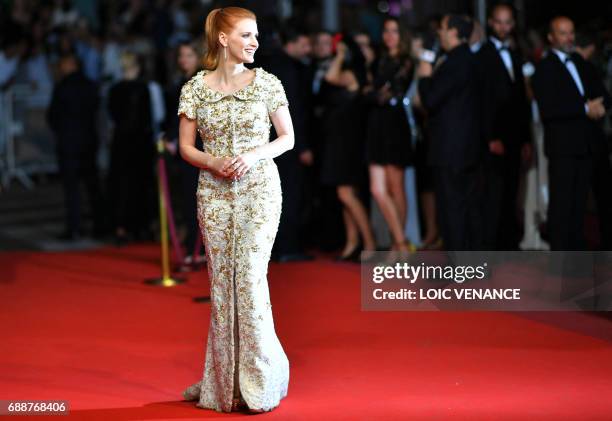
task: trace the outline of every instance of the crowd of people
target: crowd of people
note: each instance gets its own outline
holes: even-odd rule
[[[254,66],[263,68],[280,78],[287,95],[295,132],[295,148],[276,159],[283,188],[283,211],[273,255],[277,261],[307,260],[306,249],[341,249],[338,260],[357,260],[361,253],[379,249],[371,222],[372,204],[377,206],[390,234],[390,250],[408,254],[417,248],[406,238],[406,223],[410,212],[422,218],[422,248],[457,250],[517,250],[522,236],[519,191],[522,170],[538,159],[533,143],[532,124],[537,112],[544,126],[550,190],[547,235],[552,250],[584,250],[584,220],[590,188],[597,205],[601,248],[612,248],[612,196],[605,190],[612,182],[609,143],[601,126],[611,102],[599,69],[590,62],[594,40],[583,33],[576,36],[572,20],[566,17],[554,17],[545,31],[549,49],[533,36],[530,53],[516,36],[516,16],[512,7],[501,4],[490,9],[486,31],[466,15],[450,14],[429,20],[423,28],[409,30],[399,18],[388,16],[382,22],[382,36],[379,45],[365,29],[340,32],[307,30],[289,22],[262,33]],[[15,1],[3,31],[0,76],[2,90],[23,77],[37,84],[49,125],[55,136],[58,161],[66,198],[66,229],[61,238],[74,239],[81,235],[79,183],[85,181],[90,198],[95,236],[113,235],[119,245],[134,239],[150,239],[156,218],[155,141],[163,135],[171,171],[171,189],[184,231],[184,246],[191,251],[198,240],[195,193],[199,170],[183,161],[177,151],[178,121],[176,114],[181,86],[202,69],[202,28],[194,32],[193,15],[180,1],[159,1],[152,10],[142,1],[131,1],[124,9],[108,10],[106,31],[94,31],[91,22],[62,0],[39,9],[27,9],[28,1]],[[419,208],[407,200],[405,174],[408,167],[415,167]],[[110,163],[105,175],[98,170],[96,155],[109,132]]]

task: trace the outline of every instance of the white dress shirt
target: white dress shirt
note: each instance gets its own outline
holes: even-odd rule
[[[556,49],[551,49],[559,58],[569,72],[573,79],[581,95],[583,96],[585,95],[583,85],[576,67],[570,56],[566,53]]]
[[[491,36],[490,39],[496,48],[502,59],[510,77],[513,82],[515,78],[514,71],[512,59],[509,50],[509,42],[503,42],[496,38]]]

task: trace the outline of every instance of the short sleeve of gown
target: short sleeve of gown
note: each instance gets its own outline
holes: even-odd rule
[[[194,94],[192,84],[188,82],[183,85],[180,93],[178,110],[177,115],[185,114],[186,117],[192,120],[196,118],[196,107]]]
[[[289,105],[284,89],[280,80],[274,75],[270,75],[269,91],[267,97],[267,103],[268,113],[273,113],[280,107],[284,105]]]

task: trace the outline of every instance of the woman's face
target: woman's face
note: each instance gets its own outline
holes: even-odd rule
[[[394,20],[390,20],[385,22],[382,35],[383,41],[388,50],[393,50],[399,47],[400,37],[399,28],[397,22],[393,21]]]
[[[198,58],[196,53],[191,46],[184,45],[180,47],[178,54],[178,64],[181,71],[186,74],[193,74],[197,70],[198,64]]]
[[[238,21],[231,32],[226,36],[227,54],[227,59],[239,63],[254,63],[254,55],[259,45],[258,42],[258,33],[256,21],[252,19],[243,19]],[[220,62],[223,62],[224,58],[223,51],[220,51]]]

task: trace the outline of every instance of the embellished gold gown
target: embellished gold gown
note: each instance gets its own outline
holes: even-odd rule
[[[202,380],[184,390],[183,395],[187,400],[198,400],[196,406],[227,412],[231,411],[233,397],[239,392],[242,400],[251,408],[268,410],[274,408],[287,393],[289,377],[289,362],[275,332],[267,280],[268,263],[280,219],[282,195],[278,171],[273,159],[261,159],[239,180],[218,177],[206,170],[200,170],[197,193],[198,219],[205,243],[211,287],[211,314],[203,376]],[[268,142],[271,123],[269,115],[279,107],[288,104],[282,84],[277,77],[257,67],[251,84],[231,94],[225,94],[214,90],[204,83],[203,76],[209,72],[205,70],[198,73],[183,86],[180,96],[178,114],[196,120],[204,151],[215,156],[236,156]]]

